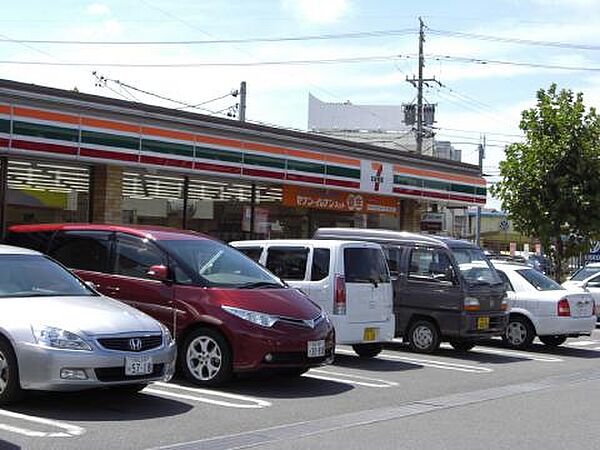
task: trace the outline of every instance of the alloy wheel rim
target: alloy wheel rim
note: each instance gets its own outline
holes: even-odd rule
[[[9,377],[9,369],[7,361],[5,356],[1,351],[0,353],[0,394],[2,394],[5,390],[8,383]]]
[[[506,335],[510,343],[514,345],[519,345],[523,343],[526,339],[527,331],[524,325],[520,322],[510,322],[507,328]]]
[[[423,349],[427,348],[432,345],[433,341],[433,334],[432,330],[428,327],[423,325],[416,328],[413,333],[413,341],[416,347]]]
[[[210,337],[206,336],[199,336],[194,339],[187,348],[186,362],[189,370],[196,379],[203,381],[208,381],[213,379],[218,375],[221,370],[223,362],[223,357],[221,349],[218,343]]]

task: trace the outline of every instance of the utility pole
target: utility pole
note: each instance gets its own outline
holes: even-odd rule
[[[239,116],[239,121],[241,122],[245,122],[246,116],[246,82],[242,81],[240,85],[240,95]]]
[[[481,230],[481,216],[482,208],[478,204],[476,212],[475,242],[477,246],[480,246]],[[483,142],[478,146],[479,154],[479,160],[478,164],[480,172],[480,176],[484,175],[483,174],[483,162],[485,155],[486,138],[484,134],[483,138]]]
[[[423,85],[429,86],[428,83],[431,82],[436,83],[442,86],[440,82],[434,78],[423,78],[424,67],[425,65],[424,51],[425,33],[425,25],[421,17],[419,17],[419,44],[418,67],[418,77],[409,79],[407,76],[406,81],[412,84],[417,90],[416,130],[416,149],[418,154],[422,154],[423,147],[424,127],[424,115],[423,92]]]

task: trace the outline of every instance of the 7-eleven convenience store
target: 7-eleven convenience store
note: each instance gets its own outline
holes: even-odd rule
[[[51,88],[0,80],[0,231],[13,224],[63,222],[133,223],[163,225],[202,231],[226,241],[254,237],[309,237],[317,227],[328,226],[378,227],[416,231],[424,230],[459,235],[467,206],[484,204],[486,197],[485,183],[476,166],[394,151],[389,149],[312,134],[237,121]]]

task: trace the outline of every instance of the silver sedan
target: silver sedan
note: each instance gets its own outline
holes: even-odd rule
[[[0,404],[18,400],[25,390],[80,390],[99,387],[112,387],[131,392],[139,391],[152,381],[171,379],[175,368],[176,346],[167,328],[145,314],[120,302],[101,296],[57,263],[37,252],[0,245]]]

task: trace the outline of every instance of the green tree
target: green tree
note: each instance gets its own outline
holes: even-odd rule
[[[533,108],[523,111],[520,126],[525,136],[525,143],[512,143],[506,150],[506,159],[500,163],[501,180],[492,189],[492,194],[501,200],[503,209],[507,212],[518,230],[525,234],[539,238],[546,251],[551,250],[550,254],[556,266],[557,281],[563,275],[563,261],[600,235],[600,120],[594,108],[585,109],[582,92],[575,95],[571,90],[557,90],[557,86],[553,83],[548,90],[540,89],[537,93],[537,105]]]

